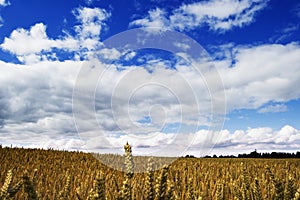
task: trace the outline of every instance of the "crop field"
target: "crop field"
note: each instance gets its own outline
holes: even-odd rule
[[[89,153],[34,149],[12,148],[0,148],[0,199],[48,199],[52,200],[67,199],[122,199],[126,200],[133,199],[144,199],[153,200],[176,199],[190,200],[205,199],[240,199],[244,200],[276,199],[281,200],[300,199],[300,159],[258,159],[224,158],[179,158],[170,165],[160,166],[161,161],[166,158],[132,157],[130,145],[125,144],[125,155],[97,155],[104,159],[109,159],[109,162],[117,162],[114,169],[108,167],[100,162],[96,157]],[[147,163],[147,169],[138,168],[139,163]]]

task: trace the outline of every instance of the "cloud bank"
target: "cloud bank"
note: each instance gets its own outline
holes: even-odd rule
[[[111,142],[110,146],[121,152],[122,142],[130,141],[137,150],[137,153],[148,152],[149,148],[154,151],[173,141],[179,128],[180,123],[192,126],[200,121],[203,125],[209,125],[209,119],[207,115],[210,101],[209,94],[203,82],[197,74],[193,74],[184,66],[177,66],[178,71],[168,69],[168,65],[163,62],[159,66],[155,61],[151,73],[144,68],[136,66],[128,66],[118,70],[119,65],[110,65],[108,69],[106,63],[98,63],[97,67],[105,71],[101,84],[97,86],[95,100],[95,112],[86,114],[97,118],[99,124],[94,124],[90,120],[85,121],[86,131],[78,136],[75,126],[72,109],[72,98],[73,88],[79,71],[85,61],[70,60],[62,61],[39,61],[34,64],[16,64],[0,62],[1,71],[0,84],[8,87],[1,88],[1,113],[1,141],[5,141],[6,145],[14,144],[31,147],[52,147],[64,149],[87,149],[96,151],[109,146],[100,136],[104,136]],[[299,54],[300,48],[298,44],[293,43],[285,45],[268,45],[234,48],[234,57],[221,59],[213,61],[218,69],[223,80],[227,99],[228,112],[242,108],[257,109],[259,113],[272,112],[284,112],[287,108],[284,103],[300,97],[300,90],[295,85],[300,78],[299,67]],[[299,146],[299,130],[287,125],[280,130],[273,130],[267,127],[260,127],[234,131],[222,130],[218,133],[213,133],[215,144],[214,152],[221,149],[227,152],[235,152],[257,149],[283,149],[296,150]],[[196,155],[195,148],[202,149],[207,153],[209,148],[203,145],[208,144],[212,147],[214,143],[207,143],[208,130],[202,129],[191,133],[186,129],[186,134],[196,138],[192,144],[190,152]],[[195,87],[202,89],[198,97],[202,107],[202,118],[194,112],[196,104],[191,97],[192,92],[186,84],[186,80]],[[165,88],[155,84],[139,88],[136,93],[130,94],[126,93],[139,84],[139,80],[156,82],[163,79],[165,85],[172,85],[173,88]],[[183,107],[186,112],[183,119],[178,118]],[[162,132],[157,131],[166,124],[170,125]],[[169,89],[182,98],[180,102]],[[151,121],[143,121],[144,117],[151,117]],[[232,59],[236,60],[234,66],[230,65]],[[279,102],[271,106],[267,104],[271,102]],[[111,108],[112,102],[115,107]]]
[[[197,2],[189,4],[183,4],[178,8],[174,10],[169,14],[161,8],[157,8],[149,11],[147,16],[144,18],[135,20],[131,22],[131,26],[152,27],[159,27],[163,29],[172,29],[181,31],[194,29],[198,27],[204,26],[208,26],[211,30],[218,31],[227,31],[235,27],[242,27],[251,23],[255,20],[255,16],[258,12],[266,7],[268,1],[264,0],[240,0],[242,1],[234,0],[214,0],[210,1],[205,1]]]

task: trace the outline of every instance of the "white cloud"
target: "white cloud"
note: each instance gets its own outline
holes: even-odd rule
[[[0,0],[0,6],[6,6],[10,5],[10,2],[6,0]]]
[[[39,23],[34,25],[28,30],[21,28],[15,30],[11,33],[10,37],[6,37],[1,45],[0,45],[2,49],[7,51],[17,56],[20,61],[26,63],[35,63],[42,60],[53,59],[55,60],[55,54],[52,52],[54,48],[61,49],[67,51],[74,51],[79,49],[79,42],[74,38],[68,35],[61,39],[52,39],[47,36],[46,27],[43,23]]]
[[[293,152],[299,151],[300,147],[300,131],[291,126],[286,125],[279,130],[274,130],[269,127],[264,127],[250,128],[246,130],[238,130],[231,132],[227,130],[222,130],[219,132],[211,132],[207,130],[200,130],[195,133],[185,135],[181,135],[176,133],[169,133],[155,132],[150,134],[146,134],[142,136],[124,135],[120,136],[104,134],[99,134],[99,131],[82,133],[80,137],[75,134],[69,134],[64,136],[57,131],[50,134],[45,132],[49,130],[48,126],[54,127],[64,123],[67,119],[62,117],[60,121],[56,120],[55,125],[51,125],[51,119],[45,119],[38,124],[30,123],[24,123],[23,126],[11,125],[6,125],[2,130],[10,134],[0,134],[1,140],[6,142],[3,145],[9,146],[11,144],[19,146],[30,147],[54,148],[58,149],[79,150],[107,153],[116,153],[123,154],[122,146],[127,142],[131,143],[135,155],[156,155],[161,156],[165,155],[174,156],[183,156],[187,154],[192,154],[196,156],[201,156],[217,154],[218,155],[235,155],[243,153],[249,153],[255,149],[261,152],[270,152],[274,151]],[[166,145],[173,150],[165,149]],[[31,130],[40,131],[39,133],[32,132]],[[211,141],[211,135],[215,136]],[[86,138],[81,136],[86,134]],[[187,143],[186,139],[190,139]]]
[[[174,42],[174,45],[179,48],[181,48],[185,53],[189,48],[190,50],[190,46],[189,45],[184,43],[185,42]]]
[[[56,60],[55,49],[63,50],[83,57],[90,56],[91,52],[101,47],[100,37],[101,31],[103,31],[104,22],[110,15],[105,10],[97,8],[90,8],[82,7],[84,8],[79,8],[74,11],[75,16],[81,24],[75,27],[77,35],[73,36],[66,34],[58,39],[49,38],[46,32],[46,25],[42,23],[38,23],[34,25],[28,30],[21,28],[16,29],[11,33],[10,37],[6,37],[1,45],[1,48],[17,56],[18,60],[24,63],[36,63],[43,60]]]
[[[211,0],[209,1],[204,1],[188,4],[184,4],[178,8],[172,11],[174,12],[168,16],[164,11],[158,8],[149,11],[148,16],[142,19],[138,19],[130,23],[132,25],[146,27],[160,27],[166,29],[187,30],[202,26],[206,24],[208,25],[210,29],[215,30],[227,31],[235,27],[242,27],[251,23],[254,21],[255,14],[259,11],[266,7],[268,0],[254,0],[256,1],[248,0]]]
[[[151,10],[148,12],[148,16],[145,18],[136,20],[130,23],[131,26],[135,25],[136,26],[148,27],[153,28],[160,28],[158,29],[150,29],[152,30],[159,31],[163,31],[167,29],[169,25],[170,22],[169,21],[166,17],[166,12],[159,8],[154,9],[156,10]]]
[[[114,60],[118,60],[116,59],[120,58],[121,54],[122,53],[117,50],[113,48],[113,49],[104,48],[102,49],[98,51],[97,50],[97,54],[99,54],[101,56],[105,59]]]
[[[76,30],[79,35],[79,38],[82,42],[82,47],[90,50],[94,49],[99,45],[100,35],[105,24],[104,21],[108,19],[111,15],[103,9],[97,8],[92,8],[82,7],[84,8],[79,8],[75,10],[73,12],[77,19],[77,20],[82,24],[75,27]],[[85,43],[82,41],[88,40],[94,41]]]
[[[28,56],[39,56],[42,51],[48,52],[52,50],[50,49],[56,48],[68,50],[74,50],[78,49],[78,43],[74,38],[68,37],[61,39],[54,40],[49,38],[46,33],[46,26],[42,23],[38,23],[31,27],[29,31],[22,28],[17,29],[12,32],[9,38],[6,37],[1,45],[1,48],[10,52],[11,53],[16,55],[21,58],[25,58]]]
[[[1,62],[1,75],[0,79],[1,85],[5,85],[8,86],[1,89],[2,98],[7,102],[6,106],[10,121],[16,123],[28,120],[32,120],[34,121],[52,114],[56,112],[71,112],[72,104],[71,98],[73,86],[79,68],[81,64],[80,62],[71,61],[59,62],[50,62],[40,62],[36,64],[28,66],[29,65],[18,65]]]
[[[114,132],[122,128],[122,132],[133,133],[150,132],[159,128],[163,128],[164,123],[175,123],[182,122],[196,126],[200,116],[208,116],[210,112],[210,92],[206,89],[204,81],[200,78],[191,70],[186,70],[182,69],[178,71],[167,69],[162,62],[160,67],[157,63],[153,63],[154,67],[151,73],[144,68],[131,66],[120,71],[118,71],[114,65],[104,66],[100,64],[92,65],[97,67],[87,70],[87,74],[83,76],[83,88],[79,91],[85,91],[89,92],[88,88],[94,88],[93,84],[96,84],[92,80],[98,81],[100,85],[96,88],[96,110],[100,125],[110,130],[114,127]],[[153,124],[147,127],[137,122],[142,118],[151,115]],[[200,109],[196,97],[202,102]],[[86,80],[91,80],[91,83],[86,83]],[[98,74],[100,77],[94,77]],[[203,121],[200,123],[208,123]],[[84,94],[80,92],[80,95]]]
[[[256,109],[269,102],[287,102],[293,99],[298,99],[300,96],[300,91],[297,87],[297,83],[300,78],[300,45],[296,43],[290,43],[285,45],[275,44],[270,44],[254,46],[238,47],[233,48],[233,57],[226,58],[215,62],[217,68],[223,80],[225,91],[227,98],[227,107],[229,111],[231,110],[245,108],[252,109]],[[231,68],[230,66],[233,58],[235,63]]]
[[[273,113],[280,112],[284,112],[288,110],[287,106],[283,104],[277,104],[273,105],[269,105],[265,107],[259,109],[258,112],[261,113]]]
[[[124,57],[125,60],[128,61],[135,57],[136,56],[136,52],[135,51],[131,51],[131,52],[126,53]]]
[[[42,146],[49,141],[55,142],[57,140],[64,139],[67,143],[70,139],[78,137],[76,133],[75,124],[73,120],[72,109],[72,93],[77,73],[82,63],[78,61],[66,61],[62,62],[56,61],[44,61],[29,65],[19,65],[7,63],[0,61],[0,69],[1,73],[0,80],[0,84],[5,86],[0,89],[0,104],[1,108],[0,115],[0,130],[1,128],[0,140],[6,144],[16,144],[31,147],[38,146]]]
[[[237,155],[239,153],[248,153],[256,149],[261,152],[280,151],[295,151],[299,150],[300,146],[300,131],[291,126],[287,125],[278,130],[273,130],[269,127],[250,128],[247,130],[237,130],[233,132],[229,132],[228,130],[223,130],[218,133],[214,133],[215,135],[215,140],[214,149],[209,153],[212,155],[217,152],[217,154],[228,155],[233,154]],[[211,146],[214,144],[209,144],[205,138],[211,133],[206,130],[199,130],[195,135],[195,139],[192,146],[190,148],[191,152],[198,147],[203,147],[204,150],[206,146]],[[199,156],[199,151],[195,154]]]

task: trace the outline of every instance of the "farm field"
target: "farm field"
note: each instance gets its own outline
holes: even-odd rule
[[[100,162],[96,157],[89,153],[34,149],[12,148],[0,148],[0,199],[116,199],[223,199],[248,199],[252,200],[263,199],[299,199],[300,187],[300,159],[258,159],[224,158],[179,158],[169,166],[160,167],[157,163],[167,158],[132,157],[130,145],[125,145],[125,156],[115,155],[101,155],[101,159],[108,159],[116,164],[114,169],[108,167]],[[140,169],[143,173],[134,173],[135,167],[144,162],[148,163],[147,169]]]

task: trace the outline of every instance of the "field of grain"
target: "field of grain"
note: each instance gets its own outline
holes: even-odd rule
[[[157,165],[163,158],[132,157],[130,145],[124,145],[125,152],[124,156],[114,155],[101,155],[101,159],[109,159],[110,163],[121,159],[123,163],[118,162],[115,170],[104,165],[91,154],[80,152],[74,152],[34,149],[10,148],[0,148],[0,200],[9,199],[48,199],[52,200],[63,199],[127,199],[144,199],[153,200],[176,199],[190,200],[199,199],[241,199],[246,200],[273,199],[283,200],[300,199],[300,159],[251,159],[229,158],[179,158],[170,165],[161,166]],[[139,163],[147,162],[147,168],[144,173],[134,173]]]

